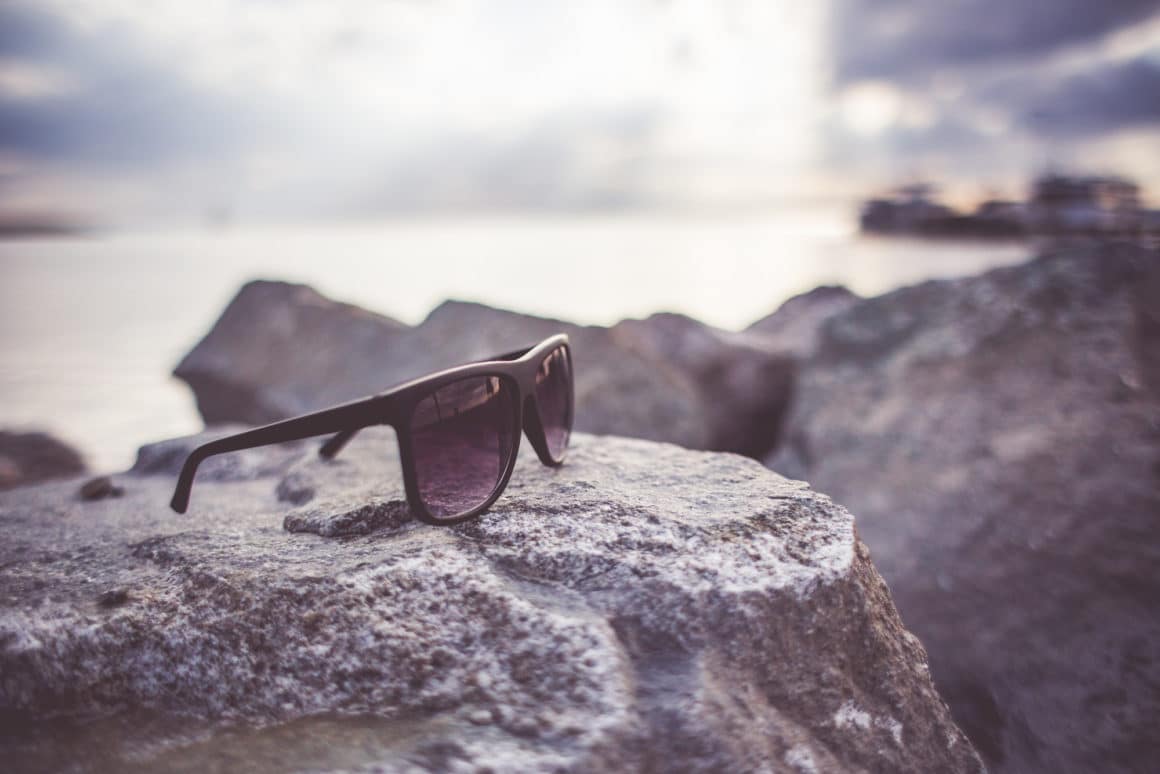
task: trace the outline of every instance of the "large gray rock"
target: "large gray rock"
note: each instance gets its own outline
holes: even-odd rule
[[[262,423],[366,395],[429,372],[509,351],[564,330],[571,336],[575,364],[578,430],[674,442],[688,447],[736,451],[759,456],[774,446],[776,425],[788,401],[793,364],[791,358],[762,342],[714,330],[686,318],[659,316],[629,328],[588,327],[461,302],[446,302],[435,309],[421,325],[412,328],[348,305],[330,301],[306,286],[260,281],[245,285],[206,337],[181,362],[174,373],[191,385],[205,422]],[[668,357],[674,347],[681,351],[681,357]]]
[[[174,373],[190,385],[196,398],[198,409],[208,425],[235,422],[258,424],[285,418],[319,402],[332,402],[381,390],[385,386],[368,377],[368,371],[390,356],[395,340],[409,328],[396,320],[323,297],[310,287],[286,283],[255,281],[245,285],[197,347],[183,359]]]
[[[77,451],[63,442],[43,432],[21,432],[0,430],[0,490],[51,479],[78,475],[86,470],[83,458]]]
[[[787,300],[773,313],[750,325],[746,332],[758,335],[773,348],[801,357],[807,357],[815,353],[820,339],[820,330],[827,320],[860,302],[861,298],[843,286],[821,286],[808,292],[797,295]]]
[[[700,446],[716,450],[726,450],[760,458],[777,444],[780,425],[792,392],[796,362],[783,348],[765,338],[713,328],[683,315],[662,312],[643,320],[624,320],[609,330],[613,339],[646,361],[673,369],[693,382],[699,397],[700,415],[710,430],[709,442]]]
[[[937,683],[961,723],[995,772],[1153,771],[1160,753],[1156,724],[1160,711],[1160,414],[1156,365],[1160,358],[1160,292],[1157,255],[1138,248],[1079,248],[969,279],[930,282],[858,303],[823,324],[816,355],[803,366],[782,449],[768,461],[775,470],[807,480],[859,514],[859,528],[895,597],[902,617],[928,648]]]
[[[0,739],[0,756],[10,768],[127,770],[624,771],[918,772],[980,770],[980,762],[933,688],[922,646],[903,627],[845,509],[747,459],[640,441],[579,435],[564,467],[548,470],[525,452],[508,490],[489,514],[455,528],[431,528],[408,518],[391,432],[383,427],[363,433],[332,463],[321,462],[310,447],[271,449],[269,463],[220,468],[199,480],[188,516],[166,509],[172,483],[167,460],[205,437],[144,449],[137,473],[117,477],[123,498],[82,504],[65,484],[15,490],[0,499],[0,712],[12,721]]]

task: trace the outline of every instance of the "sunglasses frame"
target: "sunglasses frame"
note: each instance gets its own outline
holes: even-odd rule
[[[561,333],[547,338],[534,346],[436,372],[404,383],[376,395],[280,421],[208,442],[191,451],[182,467],[170,505],[177,513],[186,513],[198,465],[210,456],[324,435],[332,435],[319,450],[320,457],[331,459],[363,428],[378,425],[394,427],[398,443],[407,501],[414,517],[434,525],[451,525],[473,518],[488,509],[504,492],[515,467],[522,435],[526,434],[540,461],[551,468],[561,465],[566,455],[567,443],[559,458],[552,457],[545,433],[535,390],[537,372],[545,359],[559,349],[565,354],[568,370],[568,430],[570,435],[574,419],[575,397],[573,361],[568,335]],[[433,515],[420,497],[410,426],[413,413],[420,402],[444,386],[467,378],[497,376],[513,391],[515,403],[512,413],[513,448],[493,491],[484,502],[467,512],[444,518]]]

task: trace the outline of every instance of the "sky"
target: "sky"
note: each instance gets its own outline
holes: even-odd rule
[[[0,0],[0,217],[49,215],[111,225],[386,217],[471,212],[581,212],[618,210],[740,211],[814,202],[853,202],[883,187],[920,178],[937,181],[952,201],[965,203],[989,195],[1021,196],[1031,176],[1046,171],[1131,174],[1156,198],[1160,191],[1160,0],[856,0],[729,2],[491,0]]]

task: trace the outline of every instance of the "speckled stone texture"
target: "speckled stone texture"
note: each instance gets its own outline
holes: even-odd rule
[[[201,415],[209,425],[224,422],[263,423],[379,392],[411,378],[530,345],[561,331],[570,335],[575,365],[577,430],[670,442],[693,448],[732,451],[758,457],[772,449],[793,381],[793,359],[763,338],[722,331],[679,315],[660,315],[607,328],[580,325],[457,301],[442,302],[419,326],[410,327],[386,317],[328,299],[307,286],[257,280],[244,286],[206,336],[184,357],[174,373],[193,389]]]
[[[922,645],[904,629],[847,512],[824,497],[745,458],[641,441],[579,435],[563,468],[545,469],[525,447],[510,487],[489,514],[454,528],[429,527],[408,518],[391,432],[383,428],[362,433],[335,462],[320,462],[310,446],[270,450],[272,463],[210,474],[195,487],[190,514],[180,517],[165,508],[173,481],[162,460],[193,438],[142,452],[152,472],[116,476],[123,498],[85,503],[75,498],[76,480],[27,488],[0,495],[0,699],[0,759],[21,768],[120,770],[247,770],[472,771],[658,771],[883,772],[979,771],[982,765],[932,686]]]
[[[993,772],[1153,772],[1160,757],[1160,572],[1160,254],[1125,245],[1088,246],[1056,251],[1030,263],[959,280],[929,282],[856,303],[823,323],[814,356],[804,363],[781,450],[768,460],[774,469],[809,482],[858,514],[858,528],[895,597],[904,621],[927,647],[938,686]]]

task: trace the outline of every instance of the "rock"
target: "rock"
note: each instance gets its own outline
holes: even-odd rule
[[[1133,302],[1136,312],[1133,330],[1133,344],[1136,356],[1140,364],[1142,381],[1154,392],[1160,393],[1160,324],[1160,263],[1154,262],[1147,270],[1141,281],[1134,286],[1135,294]]]
[[[157,770],[564,771],[771,771],[882,772],[980,771],[981,763],[932,686],[922,645],[904,629],[847,512],[799,482],[787,481],[745,458],[641,441],[578,435],[564,467],[545,469],[525,447],[509,488],[488,514],[454,528],[434,528],[413,520],[395,506],[403,492],[392,432],[379,427],[360,434],[335,462],[322,462],[306,444],[283,473],[285,449],[245,480],[199,479],[188,516],[167,511],[172,477],[137,474],[121,499],[80,504],[63,484],[26,488],[0,496],[0,711],[20,728],[0,737],[0,755],[12,769],[68,769],[99,759],[106,767]],[[393,515],[350,533],[351,512],[376,502]],[[298,477],[299,506],[279,501],[276,490],[288,476]]]
[[[302,456],[304,442],[290,442],[283,444],[210,457],[198,467],[197,481],[242,481],[284,472],[291,463]],[[198,446],[210,441],[245,430],[247,426],[225,424],[199,434],[161,441],[140,447],[130,473],[142,475],[160,474],[177,476],[189,454]]]
[[[40,432],[17,432],[0,430],[0,490],[51,479],[78,475],[85,471],[85,464],[79,453],[71,447],[47,434]]]
[[[816,350],[820,336],[820,330],[826,321],[862,300],[855,294],[842,286],[821,286],[806,293],[801,294],[787,300],[772,314],[752,324],[746,331],[761,337],[767,344],[775,349],[801,357],[809,357]]]
[[[107,608],[117,607],[127,603],[130,598],[129,590],[122,588],[114,588],[101,593],[97,599],[97,603],[100,607]]]
[[[609,331],[615,340],[645,360],[669,366],[690,378],[700,396],[701,414],[712,431],[704,448],[732,451],[759,459],[777,444],[779,429],[793,385],[796,360],[762,339],[712,328],[686,316],[666,313],[654,315],[645,320],[625,320]]]
[[[587,327],[460,302],[446,302],[435,309],[421,325],[411,328],[351,306],[330,301],[305,286],[253,281],[242,289],[207,336],[181,362],[174,373],[191,385],[206,422],[264,423],[381,391],[395,384],[440,369],[509,351],[562,331],[570,334],[575,362],[577,428],[582,431],[675,442],[688,447],[726,450],[758,455],[773,447],[775,426],[787,403],[793,360],[763,344],[712,329],[685,318],[662,316],[613,328]]]
[[[1160,716],[1160,620],[1155,611],[1160,592],[1160,399],[1147,362],[1160,352],[1153,312],[1160,297],[1140,291],[1156,278],[1157,255],[1136,248],[1107,246],[1066,251],[973,278],[930,282],[859,302],[824,324],[815,355],[804,363],[782,448],[767,461],[775,470],[807,480],[858,514],[858,525],[894,595],[903,618],[927,646],[938,687],[994,772],[1146,771],[1160,755],[1154,720]]]
[[[474,303],[446,302],[435,309],[417,329],[408,349],[398,349],[397,368],[414,377],[445,367],[482,358],[535,342],[561,331],[568,333],[573,348],[577,429],[586,432],[621,435],[676,442],[686,446],[702,448],[710,444],[714,434],[701,412],[703,398],[693,380],[668,364],[647,360],[618,345],[605,328],[582,326],[500,310]],[[386,370],[379,378],[389,384]]]
[[[207,425],[232,423],[261,424],[301,412],[311,401],[336,402],[331,395],[348,396],[344,389],[362,390],[361,394],[378,391],[382,386],[366,377],[370,364],[389,355],[395,336],[406,331],[408,327],[393,319],[326,298],[309,287],[290,283],[257,281],[247,283],[223,312],[216,324],[179,365],[174,374],[191,385],[199,410]]]
[[[115,484],[112,478],[108,476],[99,476],[85,482],[80,488],[78,494],[82,500],[90,501],[122,496],[124,492],[123,488]]]

